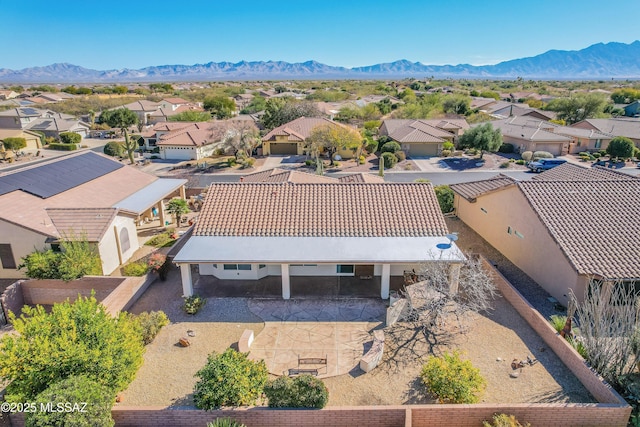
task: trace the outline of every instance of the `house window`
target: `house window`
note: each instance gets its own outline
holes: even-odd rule
[[[601,148],[602,144],[602,140],[601,139],[597,139],[595,143],[595,148]]]
[[[264,264],[259,264],[259,269],[267,268],[266,267],[266,265]]]
[[[121,249],[122,253],[123,253],[127,252],[130,248],[131,246],[130,242],[129,235],[127,228],[123,228],[120,232],[120,241]]]
[[[337,265],[337,273],[340,274],[353,274],[354,272],[354,265]]]
[[[0,244],[0,263],[3,269],[16,269],[17,267],[12,251],[11,244]]]
[[[251,264],[224,264],[223,267],[224,270],[231,270],[250,271],[251,269]]]
[[[49,246],[51,246],[51,250],[54,252],[61,252],[61,248],[60,244],[56,243],[53,243]]]
[[[224,264],[223,267],[224,270],[237,270],[237,264]]]
[[[149,139],[148,141],[148,145],[151,146],[156,146],[157,140],[155,139]]]

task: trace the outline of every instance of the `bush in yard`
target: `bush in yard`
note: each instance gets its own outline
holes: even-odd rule
[[[396,164],[398,160],[394,153],[388,152],[384,152],[380,155],[383,160],[385,169],[389,169],[393,168]]]
[[[617,136],[611,140],[608,146],[607,145],[606,151],[612,159],[624,159],[631,158],[634,153],[635,146],[632,140],[626,137],[621,136]]]
[[[454,207],[454,193],[448,185],[441,185],[433,187],[442,212],[447,213],[453,211]]]
[[[160,253],[155,253],[150,256],[147,264],[150,271],[157,273],[161,281],[165,281],[169,272],[170,266],[171,268],[171,263],[164,254]]]
[[[268,383],[265,387],[264,392],[269,401],[268,404],[270,408],[312,408],[321,409],[325,407],[328,401],[328,389],[321,380],[311,375],[306,374],[293,378],[282,376]]]
[[[359,156],[358,162],[360,165],[364,165],[366,163],[366,159],[364,155],[360,155],[362,156]]]
[[[533,159],[550,158],[554,158],[554,155],[548,152],[544,151],[537,151],[533,153]]]
[[[451,156],[452,153],[451,150],[442,150],[441,152],[441,156],[443,157],[447,157]]]
[[[140,277],[145,275],[147,273],[148,269],[147,265],[142,262],[134,262],[126,265],[122,268],[124,276]]]
[[[218,418],[213,422],[207,423],[207,427],[246,427],[246,425],[239,422],[231,418]]]
[[[531,425],[528,423],[521,424],[513,415],[503,414],[495,414],[492,419],[492,422],[484,421],[483,423],[483,427],[528,427]]]
[[[503,153],[514,153],[515,151],[515,147],[513,144],[509,143],[504,143],[498,148],[498,152]]]
[[[102,275],[102,269],[101,260],[94,247],[87,242],[86,238],[72,236],[67,240],[60,242],[61,252],[56,252],[49,250],[42,252],[36,251],[22,258],[22,264],[17,268],[26,270],[26,276],[35,279],[60,279],[66,281],[77,279],[87,275]]]
[[[453,151],[455,149],[455,145],[451,142],[447,141],[442,144],[442,149],[445,150]]]
[[[428,392],[439,399],[440,403],[464,403],[469,404],[478,402],[480,393],[484,390],[486,383],[479,370],[472,365],[470,361],[465,361],[461,359],[458,352],[449,353],[445,352],[442,356],[438,357],[434,356],[430,357],[426,364],[423,365],[420,376]]]
[[[123,313],[115,319],[93,296],[87,298],[79,297],[76,301],[54,304],[49,314],[43,307],[24,307],[20,319],[11,313],[10,318],[17,335],[4,335],[0,342],[0,377],[8,383],[5,397],[7,401],[18,402],[30,401],[52,384],[74,375],[84,375],[115,392],[125,389],[133,379],[143,360],[144,348],[138,327],[130,315]]]
[[[205,304],[207,300],[197,295],[193,295],[188,297],[184,297],[183,310],[188,314],[195,315]]]
[[[515,163],[518,165],[525,165],[525,163],[526,163],[524,159],[519,159],[518,161],[517,159]]]
[[[499,168],[505,168],[505,169],[509,167],[510,166],[510,162],[502,162],[499,166]]]
[[[1,141],[0,142],[0,146],[4,146],[4,150],[12,150],[15,154],[17,150],[20,150],[27,147],[27,142],[25,138],[19,137],[8,137]]]
[[[391,142],[387,142],[381,146],[380,151],[383,153],[387,152],[394,153],[401,150],[401,145],[394,141],[389,141]]]
[[[159,332],[160,332],[161,328],[169,324],[169,319],[163,311],[154,311],[150,312],[143,312],[134,318],[140,329],[140,333],[142,337],[143,344],[147,345],[151,343]]]
[[[73,132],[63,132],[59,134],[60,140],[63,144],[78,144],[81,142],[82,138],[80,134]]]
[[[69,144],[57,143],[53,142],[48,144],[48,148],[61,151],[70,151],[77,150],[78,146],[75,144]]]
[[[126,154],[126,149],[121,142],[114,141],[110,141],[105,145],[103,150],[104,154],[114,157],[124,157]]]
[[[174,239],[170,236],[174,235],[175,229],[171,228],[164,232],[156,235],[147,241],[144,245],[153,246],[158,248],[165,247],[169,247],[174,244],[176,239]]]
[[[247,358],[247,354],[238,352],[232,349],[227,349],[224,353],[220,354],[213,353],[209,355],[205,366],[195,374],[199,379],[195,385],[194,392],[194,402],[197,409],[212,410],[225,406],[244,406],[253,404],[261,395],[268,378],[268,373],[264,360],[255,362]]]
[[[402,161],[406,160],[406,153],[403,151],[398,151],[394,153],[394,154],[398,160],[398,161]]]
[[[521,159],[527,162],[531,161],[533,157],[533,152],[529,151],[526,151],[521,154]]]
[[[71,426],[76,427],[111,427],[115,425],[111,415],[111,409],[115,399],[114,392],[107,387],[96,382],[84,375],[68,377],[51,385],[37,396],[34,402],[38,409],[53,402],[53,411],[38,410],[26,414],[25,423],[26,427]],[[64,406],[58,411],[57,403],[72,405],[68,407]]]

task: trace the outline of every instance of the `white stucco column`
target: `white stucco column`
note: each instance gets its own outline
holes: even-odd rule
[[[290,299],[290,281],[289,268],[289,264],[282,264],[281,267],[282,289],[282,295],[283,299]]]
[[[381,299],[389,299],[390,281],[390,264],[382,264],[381,281]]]
[[[459,286],[459,279],[461,264],[457,263],[452,263],[449,267],[449,292],[452,294],[457,294]]]
[[[163,200],[160,200],[157,204],[158,213],[160,222],[160,226],[163,227],[165,226],[165,218],[164,205]]]
[[[184,200],[186,200],[186,192],[185,187],[183,184],[180,188],[180,198]]]
[[[193,295],[193,287],[191,269],[191,264],[185,263],[178,265],[180,266],[181,276],[183,291],[183,295],[187,297]]]

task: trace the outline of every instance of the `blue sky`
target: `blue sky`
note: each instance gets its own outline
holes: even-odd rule
[[[505,60],[537,55],[551,49],[578,50],[595,43],[615,41],[629,43],[640,38],[640,31],[626,17],[640,17],[640,1],[562,0],[526,2],[518,0],[484,0],[433,1],[425,0],[364,1],[354,0],[297,1],[157,0],[62,1],[50,0],[0,0],[0,40],[4,41],[0,50],[0,68],[16,69],[65,62],[97,69],[139,68],[152,65],[271,60],[301,62],[312,59],[329,65],[353,67],[404,59],[430,64],[492,64]]]

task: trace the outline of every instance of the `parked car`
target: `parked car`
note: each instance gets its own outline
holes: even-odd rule
[[[548,170],[552,168],[562,164],[566,162],[566,160],[560,159],[538,159],[540,160],[533,161],[528,164],[527,167],[534,172],[539,173],[543,171]]]

